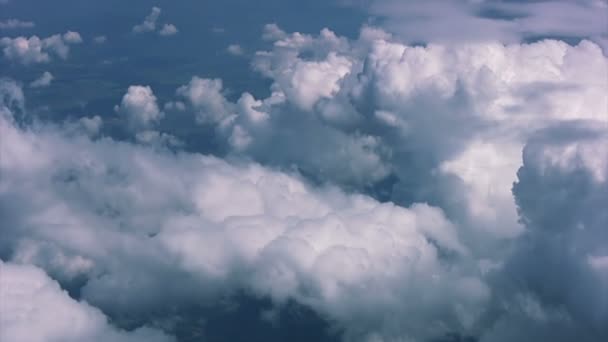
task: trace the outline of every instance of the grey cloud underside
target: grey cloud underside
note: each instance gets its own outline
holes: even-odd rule
[[[358,38],[349,39],[324,28],[319,34],[290,33],[273,24],[264,27],[265,51],[246,50],[255,71],[270,81],[269,96],[230,93],[230,84],[220,79],[194,76],[167,98],[146,84],[131,84],[106,113],[77,118],[47,120],[28,110],[21,85],[12,80],[0,79],[0,274],[0,305],[8,305],[11,315],[0,314],[0,340],[51,341],[136,341],[247,340],[240,332],[254,331],[269,340],[430,341],[600,341],[608,338],[608,181],[608,60],[595,38],[572,45],[556,40],[504,44],[482,40],[456,44],[406,45],[411,38],[364,26]],[[3,39],[4,57],[26,66],[50,62],[60,51],[40,38]],[[516,20],[523,13],[512,13],[511,2],[490,1],[471,5],[455,2],[459,15]],[[134,32],[157,31],[160,9],[154,10]],[[605,3],[579,1],[569,6],[558,0],[553,10],[594,8]],[[534,17],[545,2],[522,6],[530,25],[541,25]],[[57,37],[67,46],[83,39],[73,31]],[[52,81],[49,72],[30,84],[38,88]],[[596,26],[589,24],[577,32],[592,37]],[[213,148],[199,146],[201,134]],[[400,9],[416,6],[413,2],[402,2]],[[471,14],[468,5],[486,11]],[[235,47],[220,53],[239,55]],[[390,6],[387,1],[372,6]]]

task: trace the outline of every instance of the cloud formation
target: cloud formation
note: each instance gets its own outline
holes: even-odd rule
[[[0,29],[8,30],[9,29],[20,29],[33,28],[35,25],[35,23],[30,21],[23,21],[18,19],[12,18],[1,21],[0,22]]]
[[[50,85],[54,78],[54,77],[50,72],[46,71],[38,78],[30,83],[30,87],[33,88],[37,88],[46,87]]]
[[[244,52],[242,47],[238,44],[232,44],[228,46],[226,50],[229,54],[236,56],[244,55],[243,54]]]
[[[389,0],[355,1],[346,0],[342,3],[364,7],[372,15],[378,17],[381,25],[409,42],[426,42],[459,43],[467,41],[486,41],[517,42],[530,38],[545,37],[590,38],[605,48],[608,41],[607,25],[608,17],[605,13],[608,8],[608,2],[604,0],[579,0],[575,1],[563,0],[537,1],[516,1],[500,0],[478,1],[459,0],[406,1]]]
[[[267,99],[256,99],[246,92],[234,103],[225,99],[221,81],[196,78],[176,91],[201,125],[214,124],[227,149],[238,155],[248,155],[261,162],[284,167],[294,166],[303,173],[315,179],[335,182],[362,190],[376,187],[388,193],[391,200],[406,204],[422,200],[440,205],[471,231],[471,238],[477,239],[486,234],[493,240],[496,236],[513,237],[522,231],[510,190],[521,161],[521,150],[531,133],[552,123],[580,119],[606,121],[608,70],[606,58],[598,46],[586,40],[575,46],[550,40],[529,44],[470,44],[459,46],[430,45],[426,47],[409,47],[379,29],[364,28],[358,40],[350,41],[326,29],[317,36],[296,33],[288,35],[275,25],[268,25],[264,34],[267,39],[275,38],[271,50],[256,53],[253,64],[255,69],[272,80],[272,93]],[[393,183],[388,190],[382,182],[392,177]]]
[[[474,270],[458,267],[446,269],[439,254],[440,249],[467,259],[467,249],[459,241],[451,224],[439,209],[420,204],[407,208],[381,203],[361,195],[348,195],[333,187],[314,189],[297,177],[270,170],[255,164],[231,165],[215,158],[184,154],[178,155],[105,139],[93,141],[83,136],[71,136],[50,127],[35,133],[15,127],[6,107],[1,121],[3,136],[1,167],[6,186],[0,196],[21,208],[18,213],[5,206],[8,224],[2,230],[13,249],[12,260],[37,264],[65,283],[84,276],[89,280],[81,291],[84,299],[110,313],[140,313],[162,309],[168,301],[177,304],[239,287],[272,298],[279,304],[288,300],[296,300],[334,319],[352,336],[367,336],[373,330],[433,337],[438,327],[425,327],[424,320],[439,316],[445,326],[439,332],[457,330],[469,324],[488,297],[489,291]],[[430,307],[405,329],[390,316],[410,314],[426,304]],[[181,279],[178,286],[158,287],[168,275]],[[39,189],[37,199],[23,201],[32,187]],[[404,300],[419,303],[402,307]],[[366,326],[346,324],[352,320]],[[68,191],[67,183],[77,186]],[[122,207],[129,203],[129,211]],[[467,308],[466,316],[460,309]]]
[[[153,32],[157,30],[157,22],[162,12],[161,8],[154,6],[151,10],[150,14],[145,17],[144,21],[140,24],[136,25],[132,28],[132,32],[136,33],[140,33]],[[158,30],[158,34],[165,37],[174,35],[178,33],[178,29],[174,24],[166,23]]]
[[[114,99],[115,112],[81,117],[39,114],[38,108],[29,111],[19,82],[0,79],[0,256],[2,300],[14,311],[31,315],[0,315],[7,339],[110,340],[203,340],[219,306],[281,325],[281,313],[295,305],[311,311],[344,341],[402,341],[425,342],[461,341],[502,342],[519,340],[596,342],[608,339],[608,245],[606,205],[608,196],[608,62],[594,18],[605,1],[541,1],[514,7],[510,1],[395,2],[373,1],[369,8],[383,18],[376,27],[364,26],[357,38],[347,38],[325,28],[317,34],[287,32],[274,23],[263,27],[261,50],[252,54],[251,67],[271,85],[266,95],[255,88],[236,95],[229,79],[194,76],[182,86],[138,82]],[[5,57],[28,65],[61,55],[38,39],[40,48],[27,53],[5,52],[12,45],[33,45],[2,38]],[[138,27],[139,32],[161,32],[158,7]],[[571,44],[558,40],[532,38],[538,32],[589,37]],[[393,17],[405,8],[407,17],[420,25],[401,34]],[[452,12],[443,16],[451,30],[429,31],[446,5]],[[56,35],[65,46],[83,40],[78,33]],[[248,312],[243,297],[267,303]],[[572,13],[560,26],[550,20],[568,11]],[[479,31],[479,35],[460,40],[462,32]],[[590,23],[572,24],[584,16]]]
[[[129,332],[117,329],[109,324],[107,318],[97,309],[84,302],[78,302],[72,299],[54,280],[49,278],[42,270],[30,265],[20,265],[9,263],[3,263],[0,259],[0,306],[2,310],[0,317],[0,339],[10,341],[24,341],[37,342],[60,341],[72,342],[83,341],[99,341],[134,342],[144,341],[167,342],[174,340],[157,330],[148,328],[142,328]]]
[[[130,86],[123,97],[120,105],[115,106],[115,111],[126,117],[129,127],[135,131],[148,128],[163,117],[163,112],[158,108],[157,99],[152,90],[149,86]]]
[[[141,24],[136,25],[131,29],[135,33],[142,33],[154,31],[156,30],[156,24],[159,17],[161,13],[161,8],[154,6],[156,7],[152,7],[151,11]]]
[[[0,47],[2,47],[3,55],[7,60],[26,65],[41,63],[47,63],[51,61],[53,57],[58,57],[65,60],[69,56],[70,45],[81,43],[83,38],[76,32],[69,31],[62,35],[57,34],[41,39],[35,35],[28,38],[20,36],[15,38],[4,37],[0,39]]]
[[[159,30],[159,35],[164,36],[170,36],[174,35],[178,33],[178,30],[175,25],[171,24],[164,24],[162,28],[162,29]]]

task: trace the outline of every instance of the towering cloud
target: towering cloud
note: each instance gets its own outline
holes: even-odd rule
[[[163,112],[158,108],[157,99],[152,90],[149,86],[130,86],[123,97],[120,105],[115,106],[115,111],[125,116],[130,127],[134,130],[146,129],[158,121],[163,117]]]

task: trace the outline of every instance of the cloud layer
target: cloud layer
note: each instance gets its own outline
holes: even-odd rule
[[[380,0],[364,3],[380,27],[364,26],[356,38],[343,37],[326,28],[315,34],[287,32],[274,23],[263,27],[261,49],[224,42],[219,53],[251,58],[251,68],[270,85],[266,96],[257,89],[237,94],[228,80],[202,75],[158,83],[125,83],[105,114],[60,117],[26,107],[26,99],[62,85],[71,77],[62,71],[60,83],[48,71],[25,87],[11,79],[0,79],[0,339],[32,341],[166,341],[210,338],[206,330],[217,307],[238,312],[243,297],[269,303],[253,313],[269,324],[281,325],[281,313],[295,305],[309,310],[330,327],[330,333],[346,341],[458,341],[501,342],[521,340],[594,342],[608,339],[608,216],[604,209],[608,200],[608,59],[604,50],[599,11],[606,1],[541,1],[514,6],[511,1],[398,2]],[[0,38],[5,60],[22,67],[68,58],[70,46],[84,41],[78,32],[43,37]],[[177,34],[175,25],[159,23],[161,8],[156,7],[132,33]],[[537,40],[538,36],[575,36],[573,45],[557,39]],[[103,35],[90,48],[102,49]],[[471,39],[461,40],[463,34],[475,33]]]

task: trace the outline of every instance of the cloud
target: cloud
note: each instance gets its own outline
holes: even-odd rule
[[[562,42],[550,40],[529,44],[474,43],[456,46],[434,44],[424,47],[409,46],[379,29],[365,27],[358,40],[350,41],[326,29],[316,36],[297,33],[277,35],[270,51],[256,52],[253,63],[254,68],[273,82],[270,97],[257,99],[245,92],[236,103],[226,100],[220,81],[195,78],[177,91],[201,124],[215,124],[217,136],[234,155],[247,156],[266,164],[286,168],[295,167],[311,179],[333,182],[362,191],[378,191],[391,200],[404,204],[423,201],[442,206],[452,218],[463,225],[463,234],[477,241],[500,243],[496,238],[512,238],[522,232],[511,190],[521,159],[521,151],[530,134],[548,124],[572,120],[606,120],[608,63],[598,46],[586,40],[574,47]],[[275,25],[272,31],[283,31]]]
[[[189,83],[177,89],[176,94],[185,100],[195,112],[196,120],[201,123],[219,123],[231,116],[233,110],[231,105],[223,95],[223,85],[221,80],[217,79],[205,79],[197,77],[193,77]]]
[[[20,120],[27,113],[23,93],[15,81],[0,81],[1,175],[0,212],[6,223],[1,226],[0,254],[11,262],[38,265],[79,300],[101,309],[116,326],[127,329],[144,325],[162,328],[169,334],[177,334],[176,320],[207,318],[195,309],[241,293],[272,302],[271,315],[294,302],[315,312],[346,340],[381,341],[434,341],[471,339],[486,342],[522,340],[597,341],[606,339],[607,219],[603,209],[607,201],[608,59],[597,44],[585,39],[575,45],[552,39],[520,44],[521,35],[512,32],[503,2],[452,3],[448,21],[493,20],[508,26],[488,26],[488,32],[511,43],[500,43],[481,36],[471,40],[408,45],[409,37],[366,26],[355,40],[342,37],[326,28],[317,34],[289,33],[272,24],[263,28],[264,50],[253,54],[252,68],[269,81],[269,95],[260,97],[258,90],[234,95],[221,79],[194,77],[161,106],[150,86],[130,86],[117,107],[118,118],[104,118]],[[412,4],[409,12],[432,20],[439,3]],[[213,145],[214,156],[198,155],[200,140]],[[582,1],[571,6],[588,6]]]
[[[66,43],[73,44],[77,44],[82,42],[83,41],[79,33],[77,32],[71,31],[67,31],[63,36],[63,38]]]
[[[242,47],[240,45],[236,44],[232,44],[227,47],[226,51],[230,54],[235,56],[239,56],[243,55],[244,52]]]
[[[3,133],[1,168],[6,185],[0,193],[7,224],[2,226],[3,248],[9,243],[12,261],[38,265],[65,285],[83,278],[87,280],[80,291],[82,298],[113,317],[132,316],[146,317],[146,312],[170,315],[165,308],[184,306],[196,300],[207,300],[240,289],[273,299],[277,306],[292,300],[312,308],[333,322],[354,339],[374,335],[424,338],[467,328],[476,318],[491,294],[460,241],[454,227],[439,209],[421,203],[405,208],[389,203],[382,204],[366,196],[349,194],[331,186],[314,188],[297,176],[271,170],[254,163],[231,164],[215,158],[186,153],[175,154],[165,150],[106,139],[91,140],[87,137],[63,131],[60,127],[46,126],[36,133],[16,126],[10,117],[2,116],[0,122]],[[443,260],[443,252],[453,254],[454,261]],[[440,322],[437,327],[424,324],[430,320]],[[397,318],[411,316],[407,325]],[[38,190],[34,199],[30,195],[34,188]]]
[[[18,19],[11,18],[3,21],[0,21],[0,29],[20,29],[33,28],[35,25],[35,23],[30,21],[22,21]]]
[[[0,318],[0,336],[1,340],[41,342],[46,341],[116,341],[124,342],[153,341],[157,342],[172,341],[172,339],[157,330],[145,327],[129,332],[115,328],[108,323],[108,319],[97,309],[84,302],[78,302],[69,297],[54,280],[50,279],[43,270],[29,265],[19,265],[0,261],[0,300],[2,311]]]
[[[35,80],[30,83],[30,87],[33,88],[47,87],[50,85],[54,78],[52,74],[51,73],[47,71],[42,74],[39,78]]]
[[[174,35],[178,33],[178,30],[175,25],[171,24],[164,24],[161,30],[159,30],[159,35],[164,36],[170,36]]]
[[[525,2],[500,0],[480,1],[460,0],[456,1],[436,0],[421,2],[414,1],[374,0],[365,2],[355,1],[343,1],[356,6],[363,6],[372,15],[377,17],[384,27],[410,42],[440,42],[487,41],[518,42],[527,38],[544,37],[548,36],[590,38],[605,48],[608,37],[605,27],[608,23],[608,18],[604,14],[608,4],[605,0],[586,0],[574,1],[562,0]]]
[[[137,33],[135,34],[141,33],[152,32],[157,30],[157,22],[162,12],[161,8],[154,6],[151,11],[149,15],[145,17],[144,21],[140,24],[136,25],[132,28],[132,32]],[[159,36],[171,36],[176,34],[179,32],[176,26],[173,24],[165,23],[158,31]]]
[[[130,86],[123,97],[120,105],[115,106],[115,111],[125,116],[130,128],[136,130],[148,128],[155,123],[156,123],[165,115],[160,110],[157,103],[157,99],[152,90],[149,86]]]
[[[136,25],[131,29],[135,33],[142,33],[154,31],[156,30],[156,24],[159,17],[161,13],[161,8],[154,6],[156,7],[152,7],[150,14],[146,16],[144,20],[141,24]]]
[[[573,338],[583,341],[597,341],[605,339],[608,335],[605,323],[608,318],[608,306],[606,289],[608,285],[608,271],[602,261],[607,256],[605,227],[608,223],[608,216],[602,211],[608,199],[608,131],[604,123],[588,122],[563,124],[541,131],[526,146],[523,153],[523,165],[518,172],[518,181],[514,184],[513,191],[521,217],[527,229],[526,235],[521,238],[512,256],[506,262],[506,272],[499,278],[501,290],[511,294],[504,299],[506,304],[493,327],[482,341],[510,341],[534,336],[540,340],[569,341]]]
[[[561,245],[547,245],[553,238],[542,235],[526,249],[519,250],[530,238],[526,231],[535,227],[528,224],[519,188],[529,189],[534,198],[527,205],[540,204],[543,211],[547,201],[563,201],[563,206],[546,208],[548,217],[556,220],[541,224],[549,228],[580,217],[568,208],[571,199],[579,197],[561,188],[562,182],[574,181],[571,191],[599,188],[585,214],[589,222],[604,223],[598,207],[608,192],[603,188],[606,154],[601,150],[591,154],[591,147],[606,145],[604,141],[590,139],[599,133],[571,128],[556,130],[550,127],[591,126],[604,133],[608,116],[608,59],[597,45],[587,40],[573,46],[553,39],[526,44],[473,43],[460,45],[430,44],[424,47],[409,46],[379,29],[364,28],[358,40],[349,41],[326,30],[315,36],[296,33],[277,35],[270,51],[257,52],[252,65],[273,82],[269,98],[257,99],[245,92],[236,103],[221,99],[221,86],[214,93],[222,115],[215,119],[218,134],[235,155],[251,157],[265,164],[299,170],[310,179],[341,184],[346,188],[366,192],[376,180],[380,191],[387,191],[390,200],[406,205],[417,202],[428,202],[442,208],[448,219],[456,224],[459,238],[471,251],[483,269],[503,282],[491,285],[495,296],[483,315],[488,321],[469,330],[483,340],[503,341],[536,336],[540,339],[566,340],[575,335],[592,342],[607,335],[598,322],[605,321],[605,306],[570,303],[578,287],[565,281],[580,274],[590,298],[601,298],[606,279],[594,273],[604,269],[605,250],[576,245],[567,238],[557,240]],[[537,171],[541,176],[557,167],[572,171],[536,190],[532,184],[515,187],[515,199],[511,191],[523,159],[524,171],[541,161],[529,161],[540,131],[551,137],[574,136],[570,142],[546,153],[552,162]],[[571,271],[546,270],[543,261],[525,268],[537,254],[547,252],[546,263],[562,259],[553,254],[570,247],[582,250],[563,262],[574,265]],[[559,288],[546,293],[545,281],[556,278]],[[588,236],[594,236],[600,246],[606,243],[602,234],[591,229]],[[325,64],[330,72],[319,73],[324,79],[317,84],[315,75]],[[381,188],[388,177],[393,176],[388,191]],[[519,276],[525,279],[525,286],[518,285]],[[203,85],[211,80],[196,80]],[[585,330],[592,321],[593,330]],[[515,245],[515,256],[509,250]],[[508,331],[521,331],[519,336]],[[582,198],[576,203],[588,203]],[[590,171],[577,170],[583,166]]]
[[[58,57],[65,60],[68,56],[70,49],[69,45],[79,43],[83,40],[77,32],[68,31],[63,35],[56,34],[46,38],[40,39],[38,36],[9,38],[7,37],[0,38],[0,47],[3,47],[3,53],[5,58],[11,61],[18,62],[25,65],[41,63],[47,63],[51,61],[53,57]]]

